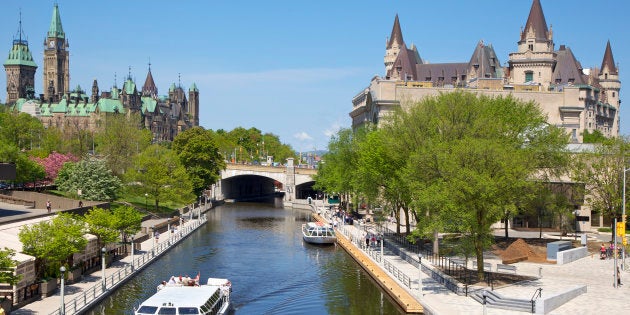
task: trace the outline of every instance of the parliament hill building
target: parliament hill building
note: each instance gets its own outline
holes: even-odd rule
[[[6,72],[6,89],[7,93],[6,104],[15,110],[28,113],[40,119],[45,127],[55,127],[64,132],[75,132],[80,130],[95,131],[102,127],[108,114],[126,114],[139,113],[142,118],[142,125],[153,133],[153,142],[171,141],[178,133],[199,125],[199,91],[194,83],[189,88],[187,94],[180,85],[171,84],[168,95],[159,95],[149,66],[148,72],[143,86],[139,88],[129,74],[120,88],[115,84],[107,91],[100,91],[97,80],[93,80],[90,92],[83,89],[78,85],[71,89],[70,80],[70,44],[62,26],[59,9],[55,3],[49,29],[44,40],[44,55],[42,76],[44,91],[37,96],[35,92],[35,75],[38,67],[33,58],[27,42],[22,31],[21,24],[8,56],[3,65]]]
[[[600,131],[606,137],[619,136],[620,83],[617,65],[614,60],[610,42],[602,46],[603,56],[600,68],[584,69],[568,46],[555,44],[553,30],[547,25],[540,0],[533,0],[529,16],[517,39],[516,51],[509,54],[507,64],[502,65],[492,46],[481,41],[475,46],[469,60],[457,63],[427,63],[421,57],[415,44],[408,47],[403,37],[398,14],[395,18],[391,36],[387,39],[384,60],[385,76],[375,76],[367,87],[352,99],[353,108],[350,113],[353,129],[368,123],[377,124],[397,107],[405,108],[425,97],[460,89],[490,96],[504,96],[511,95],[518,99],[537,103],[548,118],[548,123],[565,128],[572,143],[582,143],[584,132]]]

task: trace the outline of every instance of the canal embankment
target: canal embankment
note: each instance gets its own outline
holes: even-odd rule
[[[376,262],[352,242],[349,232],[340,230],[342,228],[336,228],[337,244],[343,248],[372,278],[401,308],[404,311],[409,314],[425,314],[423,306],[419,303],[417,299],[408,292]],[[316,221],[328,223],[328,220],[316,213],[314,213],[312,218]],[[410,277],[405,277],[410,287],[412,281]],[[382,257],[377,253],[376,258],[382,261]]]
[[[184,215],[179,226],[159,235],[159,238],[151,237],[146,238],[134,246],[141,250],[132,250],[130,254],[125,256],[121,259],[113,262],[108,266],[92,273],[83,275],[82,281],[76,282],[59,288],[55,294],[39,299],[9,313],[14,315],[39,314],[84,314],[92,307],[116,291],[117,288],[132,278],[139,272],[157,260],[172,248],[190,235],[207,222],[207,218],[203,213],[212,208],[211,204],[193,210],[190,215]]]

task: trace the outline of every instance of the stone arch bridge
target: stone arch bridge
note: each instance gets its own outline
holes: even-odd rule
[[[221,178],[213,188],[213,197],[217,199],[240,201],[255,201],[269,198],[282,196],[285,201],[292,201],[298,199],[305,199],[309,197],[315,197],[315,192],[312,188],[315,182],[312,176],[317,173],[317,169],[296,167],[293,163],[293,158],[288,158],[286,166],[268,166],[236,164],[228,163],[226,169],[221,172]]]

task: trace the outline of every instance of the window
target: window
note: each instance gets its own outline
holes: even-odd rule
[[[614,96],[615,98],[616,94],[613,90],[612,95],[613,98]]]
[[[532,51],[533,51],[533,44],[529,44],[528,47],[529,50]]]
[[[525,82],[529,82],[533,81],[533,71],[526,71],[525,74]]]

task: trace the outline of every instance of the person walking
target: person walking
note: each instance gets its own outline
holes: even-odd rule
[[[47,200],[46,204],[46,208],[48,213],[51,213],[51,204],[50,200]]]

